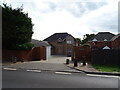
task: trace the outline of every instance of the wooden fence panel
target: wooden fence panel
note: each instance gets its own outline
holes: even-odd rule
[[[30,50],[2,50],[2,59],[8,61],[12,61],[12,58],[13,56],[19,58],[24,58],[24,61],[39,60],[44,59],[45,61],[46,57],[46,48],[44,47],[36,47]]]
[[[73,59],[82,60],[90,61],[90,47],[88,46],[74,46],[73,48],[73,52],[72,59],[75,60]]]
[[[93,50],[91,53],[91,59],[93,64],[96,64],[109,65],[107,64],[112,65],[118,65],[119,61],[120,57],[119,59],[120,55],[120,50]]]

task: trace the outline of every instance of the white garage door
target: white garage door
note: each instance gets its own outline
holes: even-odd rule
[[[46,59],[48,59],[51,55],[51,46],[47,46],[46,49]]]

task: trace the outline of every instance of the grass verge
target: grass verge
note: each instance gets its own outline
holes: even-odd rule
[[[119,72],[120,70],[119,66],[106,65],[99,65],[96,64],[92,65],[94,68],[100,71],[105,72]]]

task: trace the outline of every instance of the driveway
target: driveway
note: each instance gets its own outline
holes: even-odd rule
[[[43,60],[39,62],[46,63],[52,63],[61,64],[66,63],[66,59],[70,59],[71,61],[71,57],[67,57],[62,55],[53,55],[46,60]]]
[[[15,64],[7,65],[3,66],[3,68],[8,68],[23,69],[32,69],[47,70],[62,71],[77,71],[75,70],[70,68],[65,65],[66,59],[70,59],[70,57],[60,56],[51,56],[48,60],[34,61],[27,62],[21,63],[20,62]]]

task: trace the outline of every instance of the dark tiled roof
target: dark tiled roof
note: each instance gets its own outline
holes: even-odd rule
[[[110,41],[115,35],[109,32],[100,32],[97,34],[88,41],[88,42],[94,40],[92,39],[96,39],[98,41],[104,41],[105,40]]]
[[[44,47],[49,46],[51,45],[46,41],[41,41],[33,39],[32,40],[31,42],[34,44],[35,47],[46,46]]]
[[[59,39],[65,40],[64,39],[70,34],[66,33],[56,33],[54,34],[49,37],[43,40],[46,41],[50,42],[55,41]]]
[[[119,37],[120,37],[120,32],[119,34],[114,36],[111,40],[112,41],[113,41]]]

